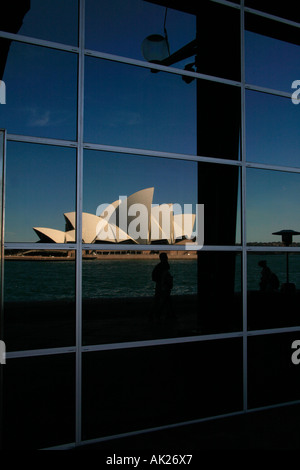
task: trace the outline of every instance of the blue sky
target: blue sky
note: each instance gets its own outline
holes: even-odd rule
[[[111,145],[140,148],[178,153],[196,154],[196,81],[187,85],[180,76],[166,73],[153,74],[147,69],[106,61],[88,57],[86,61],[85,94],[85,120],[84,133],[86,141]]]
[[[300,168],[300,142],[299,138],[300,120],[300,105],[293,104],[290,98],[276,96],[264,93],[259,93],[247,90],[246,93],[246,156],[248,161],[278,165],[293,166]]]
[[[195,155],[197,146],[196,125],[196,81],[186,85],[179,76],[163,73],[152,74],[148,69],[86,57],[85,66],[85,116],[84,139],[89,142]],[[76,140],[77,72],[77,58],[75,54],[12,42],[4,77],[7,93],[7,105],[0,105],[0,125],[11,133],[70,140]],[[76,158],[73,149],[52,148],[38,145],[8,143],[7,195],[7,241],[36,241],[32,226],[43,226],[64,230],[63,213],[75,209],[75,186]],[[197,167],[195,163],[170,160],[92,152],[86,151],[84,163],[84,210],[95,213],[98,205],[147,187],[155,186],[154,203],[174,202],[185,203],[196,202]],[[163,32],[165,8],[140,1],[106,1],[86,0],[86,48],[142,59],[141,44],[146,35]],[[247,91],[246,100],[246,148],[249,161],[299,167],[300,151],[299,137],[300,107],[293,104],[290,99]],[[298,175],[269,175],[257,171],[249,172],[247,188],[249,215],[248,225],[250,241],[273,240],[271,232],[287,226],[300,231]],[[299,46],[246,32],[246,79],[248,83],[290,92],[292,81],[300,78]],[[69,44],[77,44],[77,2],[46,1],[39,2],[32,0],[32,9],[25,18],[20,33]],[[172,53],[195,37],[195,18],[169,9],[166,24]],[[69,14],[75,21],[65,21]],[[46,14],[50,4],[51,14]]]
[[[281,241],[281,237],[272,235],[272,233],[285,229],[300,231],[300,174],[248,168],[247,173],[247,239],[249,242],[258,241]],[[300,241],[297,236],[293,241]]]
[[[136,0],[106,0],[99,2],[99,0],[86,0],[86,9],[86,49],[100,50],[109,53],[130,57],[141,60],[143,60],[141,49],[142,42],[148,36],[152,34],[159,34],[164,35],[165,7],[159,6],[146,1]],[[194,15],[183,13],[173,9],[167,9],[166,25],[170,46],[170,53],[174,52],[194,39],[196,34],[196,23]]]
[[[46,227],[64,230],[64,221],[63,212],[75,211],[76,159],[76,153],[75,149],[56,147],[15,142],[7,142],[7,149],[8,156],[6,166],[6,218],[5,225],[6,233],[5,237],[6,241],[18,242],[37,241],[37,237],[31,227]]]
[[[23,24],[20,29],[19,33],[26,36],[36,37],[40,39],[50,40],[55,42],[77,46],[78,44],[78,0],[30,0],[30,9],[23,20]]]
[[[246,61],[245,66],[246,82],[253,84],[290,93],[292,82],[300,77],[299,46],[279,40],[248,31],[246,31],[245,38],[245,49]],[[279,68],[276,64],[280,64]]]
[[[16,142],[8,142],[7,150],[10,157],[7,161],[6,202],[6,241],[16,242],[27,241],[34,241],[38,239],[31,227],[48,227],[64,231],[65,225],[64,213],[74,211],[76,206],[75,194],[76,180],[76,153],[75,149]],[[158,158],[152,158],[86,150],[84,154],[83,183],[84,190],[83,205],[83,211],[96,214],[98,205],[113,202],[121,196],[128,196],[137,191],[150,187],[154,187],[153,204],[168,203],[193,204],[194,210],[197,199],[196,187],[197,167],[196,163]]]
[[[44,137],[68,139],[72,140],[76,139],[76,123],[77,89],[76,77],[77,69],[77,58],[75,54],[70,54],[60,51],[15,42],[11,44],[10,52],[7,61],[3,79],[6,84],[6,105],[0,107],[0,123],[9,133],[29,135]]]
[[[169,203],[188,204],[195,204],[197,201],[196,180],[197,182],[197,164],[194,162],[189,162],[172,159],[172,160],[161,158],[150,158],[141,156],[116,154],[108,152],[103,152],[91,151],[87,150],[84,155],[84,196],[83,200],[84,210],[88,212],[96,213],[97,206],[103,203],[110,203],[122,196],[128,196],[135,192],[145,188],[154,187],[154,193],[153,204]],[[103,176],[99,185],[99,176],[103,170]]]

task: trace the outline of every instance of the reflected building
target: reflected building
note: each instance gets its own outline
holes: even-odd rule
[[[193,231],[195,223],[196,214],[188,214],[184,213],[174,214],[173,204],[152,205],[154,188],[147,188],[133,194],[127,198],[118,200],[106,206],[99,216],[82,212],[82,242],[87,244],[100,243],[124,243],[147,244],[158,243],[175,244],[185,240],[192,244]],[[39,237],[41,242],[54,243],[71,243],[76,241],[76,212],[64,214],[66,222],[66,228],[65,232],[56,229],[37,227],[33,228]],[[129,227],[135,219],[139,219],[134,224],[139,226],[139,230],[135,232],[134,237],[129,234],[134,231]]]
[[[291,345],[300,335],[299,301],[300,293],[300,246],[285,246],[273,236],[286,226],[299,231],[299,106],[292,98],[292,85],[299,76],[299,17],[293,1],[275,2],[260,0],[173,0],[30,0],[21,2],[3,2],[0,20],[0,80],[6,84],[6,104],[0,104],[1,233],[1,307],[0,340],[6,343],[5,375],[1,373],[3,448],[15,448],[16,440],[29,448],[71,448],[85,444],[176,425],[244,413],[257,409],[299,402],[299,371],[290,362]],[[175,281],[171,296],[176,315],[158,324],[153,321],[153,284],[151,274],[162,250],[169,254],[169,267]],[[175,210],[175,204],[204,205],[204,243],[191,258],[184,244],[194,236],[195,213]],[[278,278],[280,286],[275,292],[261,292],[259,261],[264,260]],[[287,257],[289,280],[296,288],[284,290]],[[91,208],[107,198],[112,201],[91,214]],[[121,261],[105,255],[111,252],[126,254]],[[88,250],[102,255],[92,260],[85,256]],[[51,253],[31,260],[27,253]],[[154,187],[157,200],[166,204],[153,204]],[[119,194],[131,194],[125,198],[113,199]],[[143,257],[145,249],[153,256]]]

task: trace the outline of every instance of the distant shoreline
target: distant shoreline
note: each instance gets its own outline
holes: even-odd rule
[[[193,260],[197,259],[197,251],[189,250],[182,250],[178,251],[172,250],[159,250],[150,252],[145,250],[140,252],[132,253],[133,252],[119,251],[113,252],[108,249],[106,254],[104,250],[98,250],[102,252],[101,254],[93,253],[94,250],[83,250],[84,253],[82,259],[91,261],[100,260],[102,261],[107,260],[123,261],[134,260],[158,260],[160,252],[164,251],[167,253],[169,260]],[[5,252],[4,259],[6,261],[75,261],[75,250],[67,249],[63,250],[43,250],[37,248],[36,250],[20,250],[18,254],[14,254],[17,250],[12,249]],[[255,251],[255,247],[285,247],[281,242],[253,242],[251,243],[247,243],[247,246],[251,246]],[[300,247],[300,243],[293,242],[288,248],[295,248]],[[57,256],[58,251],[62,254]],[[32,253],[37,252],[37,254]]]
[[[159,260],[159,253],[162,251],[166,252],[170,260],[193,260],[197,259],[197,251],[188,250],[172,251],[174,250],[158,250],[154,253],[143,251],[135,253],[121,252],[113,252],[105,253],[97,254],[92,253],[93,250],[89,250],[89,253],[84,253],[82,257],[83,260],[94,261],[99,260],[104,261],[113,260],[117,261],[140,260]],[[75,250],[35,250],[21,251],[17,254],[11,254],[17,250],[6,250],[9,252],[4,255],[4,261],[75,261]],[[257,246],[263,247],[261,246],[283,247],[283,243],[274,242],[270,243],[260,243],[246,244],[254,248]],[[294,243],[288,248],[299,247],[300,243]],[[62,253],[60,256],[56,256],[57,252],[58,251]],[[38,254],[33,254],[34,251]]]
[[[83,260],[95,261],[100,260],[119,260],[123,261],[132,260],[159,260],[159,254],[107,254],[105,255],[83,255]],[[4,260],[7,261],[75,261],[75,256],[70,256],[36,255],[33,256],[29,255],[5,255]],[[197,253],[193,252],[192,253],[184,251],[184,253],[172,254],[168,254],[168,258],[171,260],[186,260],[197,259]]]

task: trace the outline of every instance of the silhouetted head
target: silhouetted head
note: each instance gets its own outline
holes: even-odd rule
[[[160,253],[159,257],[160,257],[161,262],[168,262],[168,257],[166,253]]]
[[[266,260],[262,260],[258,262],[258,265],[261,267],[266,267],[267,265],[267,264]]]

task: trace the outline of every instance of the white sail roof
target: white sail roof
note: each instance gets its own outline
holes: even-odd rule
[[[150,187],[136,192],[129,196],[123,199],[119,199],[108,205],[104,204],[98,207],[96,215],[85,212],[82,213],[82,242],[87,244],[100,243],[124,243],[128,242],[132,243],[145,244],[162,241],[171,244],[177,240],[185,238],[189,239],[192,237],[196,214],[174,214],[174,204],[170,204],[152,205],[154,188]],[[51,228],[39,227],[33,227],[42,242],[66,243],[74,243],[76,239],[76,211],[64,213],[66,224],[66,228],[65,232]]]

